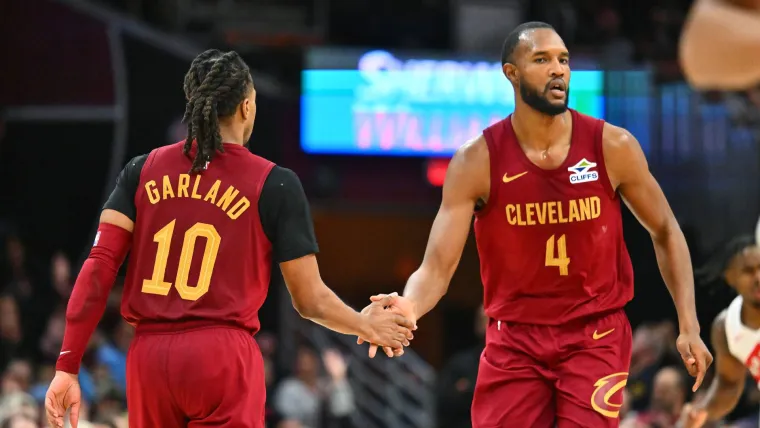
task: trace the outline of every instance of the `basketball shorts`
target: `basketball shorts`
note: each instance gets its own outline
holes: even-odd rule
[[[264,428],[265,404],[265,385],[263,360],[258,346],[250,333],[233,327],[209,327],[173,333],[142,333],[139,327],[127,355],[127,402],[129,414],[129,424],[131,428],[227,427],[232,428]]]
[[[619,413],[622,403],[623,389],[626,385],[631,355],[632,337],[630,325],[623,309],[603,316],[571,322],[563,325],[551,326],[510,323],[490,319],[486,335],[486,346],[481,356],[478,375],[472,407],[472,428],[530,427],[535,428],[614,427],[619,426]]]

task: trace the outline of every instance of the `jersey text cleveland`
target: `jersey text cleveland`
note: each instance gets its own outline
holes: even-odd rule
[[[595,219],[599,217],[601,213],[601,206],[599,197],[594,196],[578,199],[574,199],[567,201],[551,201],[520,204],[510,204],[506,205],[506,216],[510,225],[519,226],[525,226],[567,223],[585,221]]]

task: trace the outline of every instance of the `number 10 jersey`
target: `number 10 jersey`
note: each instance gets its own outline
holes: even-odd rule
[[[136,211],[132,250],[130,254],[122,304],[122,314],[128,322],[142,326],[156,325],[163,329],[175,326],[177,330],[194,326],[226,324],[239,327],[254,333],[259,329],[258,311],[266,298],[272,266],[272,246],[261,225],[258,204],[263,185],[274,164],[251,153],[240,145],[224,144],[224,153],[218,153],[201,173],[189,173],[196,146],[187,157],[182,151],[183,142],[152,150],[141,170],[134,201]]]

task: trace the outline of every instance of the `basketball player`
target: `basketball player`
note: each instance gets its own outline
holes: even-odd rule
[[[244,147],[251,135],[256,111],[254,85],[248,68],[237,53],[211,50],[197,56],[185,78],[187,140],[157,149],[131,160],[118,177],[116,187],[104,207],[93,248],[78,277],[67,309],[65,334],[55,376],[46,395],[47,420],[52,426],[63,427],[63,415],[70,406],[72,427],[77,427],[81,395],[76,376],[87,344],[101,316],[118,269],[132,246],[121,308],[123,317],[137,328],[127,359],[127,395],[131,428],[164,428],[214,426],[264,428],[265,385],[262,356],[252,336],[260,329],[257,312],[266,298],[272,258],[279,264],[296,309],[304,317],[341,333],[356,335],[394,348],[408,344],[412,324],[401,316],[384,310],[382,302],[363,315],[346,306],[321,280],[315,256],[317,249],[307,201],[296,174],[254,155]]]
[[[747,369],[756,381],[760,383],[760,251],[753,236],[740,236],[730,241],[722,251],[716,254],[703,270],[706,275],[706,280],[711,283],[722,278],[738,295],[729,306],[716,317],[712,326],[711,339],[716,355],[716,374],[704,399],[692,405],[687,405],[682,413],[682,426],[689,428],[701,427],[707,420],[714,421],[719,420],[733,410],[740,398],[744,388]]]
[[[690,84],[698,89],[709,90],[743,90],[760,84],[760,65],[754,56],[760,49],[760,0],[696,0],[689,13],[683,29],[680,45],[680,57],[682,68]]]
[[[431,310],[446,292],[468,236],[473,210],[484,290],[484,305],[489,321],[472,407],[473,428],[514,427],[616,427],[631,355],[631,329],[623,309],[633,295],[633,272],[623,237],[620,201],[624,200],[651,235],[662,274],[674,300],[681,330],[676,343],[690,374],[697,377],[694,389],[698,388],[713,359],[701,339],[695,311],[693,275],[685,239],[659,185],[648,170],[646,159],[636,139],[627,131],[567,108],[570,85],[569,54],[561,38],[549,24],[533,22],[520,25],[506,39],[502,53],[503,72],[515,88],[515,112],[460,148],[451,161],[444,186],[442,204],[434,222],[422,265],[409,279],[402,297],[394,299],[394,308],[415,321]]]

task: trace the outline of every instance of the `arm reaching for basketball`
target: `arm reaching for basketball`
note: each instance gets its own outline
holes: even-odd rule
[[[373,303],[371,308],[361,314],[346,305],[325,285],[320,276],[315,255],[312,254],[279,264],[295,308],[301,316],[336,332],[358,336],[373,343],[396,348],[409,345],[408,340],[412,338],[411,330],[413,326],[412,322],[400,315],[383,309],[390,304],[392,297],[388,296],[380,301]]]
[[[661,188],[650,172],[643,151],[634,137],[624,129],[605,123],[603,138],[604,158],[612,188],[617,189],[628,207],[650,234],[653,242],[660,271],[672,297],[678,314],[680,334],[676,343],[688,372],[697,378],[693,388],[694,392],[699,387],[713,358],[701,339],[695,304],[693,272],[688,248],[683,234]]]
[[[56,374],[46,394],[45,403],[48,422],[52,427],[63,427],[63,416],[67,409],[71,408],[70,418],[72,427],[76,428],[78,424],[81,395],[77,375],[83,354],[91,337],[105,310],[108,297],[118,271],[130,247],[134,222],[126,216],[118,211],[107,209],[102,212],[99,226],[94,245],[77,278],[66,311],[66,324],[62,347],[56,366]]]
[[[412,274],[408,280],[402,297],[395,297],[392,304],[397,310],[416,324],[417,320],[433,309],[447,291],[451,279],[461,257],[469,232],[475,206],[479,200],[488,198],[490,186],[490,170],[488,149],[485,139],[482,135],[461,146],[453,157],[448,168],[443,188],[442,202],[433,224],[421,266]],[[387,297],[387,295],[372,296],[373,301]],[[370,357],[375,354],[374,345],[370,350]],[[386,354],[390,354],[386,348]]]
[[[716,368],[715,376],[704,398],[695,404],[685,406],[679,426],[686,428],[699,428],[706,422],[719,420],[730,412],[737,404],[744,389],[746,372],[744,365],[729,353],[727,338],[725,328],[726,311],[724,310],[714,319],[711,331],[711,341],[715,350],[716,356],[715,362]]]

